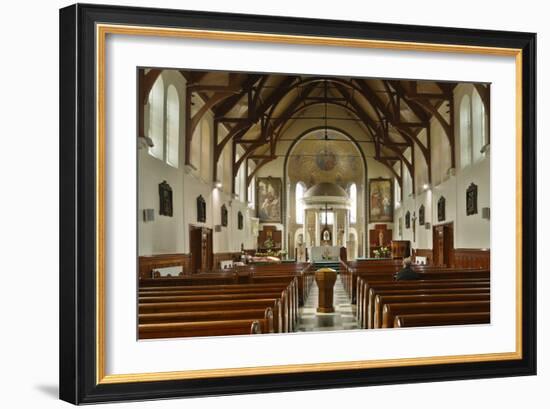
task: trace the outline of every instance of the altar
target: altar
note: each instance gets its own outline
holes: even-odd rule
[[[336,246],[330,246],[327,245],[323,246],[317,246],[311,247],[309,251],[310,257],[312,262],[325,261],[338,261],[340,254],[340,247]]]

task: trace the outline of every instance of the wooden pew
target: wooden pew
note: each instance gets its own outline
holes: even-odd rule
[[[471,313],[457,313],[433,314],[397,315],[394,320],[394,327],[400,328],[405,327],[415,327],[433,326],[454,325],[481,324],[486,324],[490,323],[490,312]]]
[[[139,314],[139,324],[179,323],[188,322],[224,321],[250,319],[258,320],[265,319],[268,325],[262,332],[274,333],[273,316],[273,311],[271,307],[266,308],[262,308],[246,310],[227,310],[188,312]]]
[[[438,302],[401,303],[385,304],[383,308],[383,323],[382,328],[393,328],[395,317],[399,315],[405,315],[431,313],[441,314],[450,313],[484,312],[489,314],[490,310],[490,301],[460,301]]]
[[[401,288],[394,286],[374,286],[370,288],[368,297],[366,300],[366,312],[363,312],[364,321],[361,323],[363,328],[374,328],[375,297],[379,295],[415,295],[424,294],[429,295],[452,294],[456,294],[460,293],[465,294],[472,294],[489,292],[489,285],[481,284],[478,286],[465,287],[459,282],[454,283],[449,283],[448,286],[438,286],[434,288],[431,288],[419,286],[418,288],[409,287]]]
[[[280,327],[283,332],[290,332],[294,329],[295,321],[295,303],[292,290],[288,290],[259,290],[255,292],[233,293],[227,294],[223,293],[203,293],[204,290],[196,290],[192,295],[188,294],[184,295],[160,295],[152,296],[140,294],[139,299],[140,306],[152,303],[179,303],[201,301],[215,301],[238,300],[248,300],[272,298],[280,300],[280,308],[282,312],[282,322]]]
[[[287,289],[285,293],[280,295],[283,314],[283,325],[281,329],[287,332],[292,331],[297,323],[298,307],[298,279],[293,276],[286,275],[282,276],[276,276],[260,277],[261,283],[255,284],[233,284],[211,285],[181,285],[182,282],[186,283],[186,277],[153,279],[143,282],[140,288],[140,296],[153,295],[168,295],[169,291],[174,295],[189,296],[199,296],[201,291],[206,291],[206,294],[214,294],[216,290],[221,292],[226,291],[234,293],[248,292],[252,295],[249,297],[242,296],[232,297],[218,297],[218,299],[227,298],[237,298],[241,299],[258,297],[254,293],[261,294],[264,290],[268,288],[274,289],[279,288]],[[261,298],[269,298],[274,295],[269,295]],[[146,298],[147,302],[156,300]],[[181,297],[180,301],[187,301]],[[173,301],[179,300],[174,297]],[[186,300],[190,301],[193,299],[189,298]],[[164,291],[166,294],[159,294]],[[205,297],[200,299],[208,299]]]
[[[270,299],[239,300],[223,301],[200,301],[190,302],[168,303],[157,303],[139,304],[138,308],[139,314],[165,313],[192,312],[208,311],[258,309],[260,308],[264,309],[268,307],[272,308],[274,317],[274,332],[283,332],[283,313],[280,299],[276,298]]]
[[[389,281],[369,283],[365,281],[364,286],[363,295],[357,304],[357,309],[358,319],[362,328],[373,328],[373,322],[372,318],[374,313],[374,298],[376,291],[385,290],[404,290],[408,289],[429,290],[452,288],[471,288],[488,287],[490,282],[483,280],[469,280],[452,279],[448,280],[436,280],[432,281],[428,280],[400,281]]]
[[[220,294],[207,294],[197,293],[194,295],[180,295],[142,296],[139,297],[139,305],[149,303],[172,303],[183,302],[200,301],[235,300],[275,298],[279,297],[282,298],[284,297],[281,291],[274,292],[271,291],[267,292],[248,293]]]
[[[442,269],[431,266],[420,268],[416,265],[415,270],[418,272],[419,276],[418,280],[432,280],[455,279],[490,279],[490,273],[488,270],[472,269],[458,269],[452,268]],[[394,272],[377,273],[361,272],[354,273],[355,280],[352,288],[354,303],[361,299],[365,294],[363,290],[366,283],[370,283],[378,281],[394,281]]]
[[[366,280],[361,280],[358,292],[358,298],[356,303],[357,307],[358,321],[366,323],[365,313],[367,313],[368,304],[370,300],[369,290],[373,286],[379,286],[384,285],[389,287],[379,289],[393,289],[395,285],[401,286],[395,288],[440,288],[445,287],[445,283],[452,283],[451,287],[458,283],[464,283],[464,288],[474,287],[480,283],[484,283],[483,285],[489,285],[489,281],[484,279],[471,278],[447,278],[449,279],[426,280],[394,281],[396,280],[378,281],[371,282]]]
[[[268,324],[265,320],[256,320],[246,319],[244,320],[216,321],[196,322],[174,323],[144,324],[139,324],[139,339],[165,338],[227,335],[262,334],[262,328],[267,328]]]
[[[439,302],[462,301],[489,301],[489,291],[473,294],[457,293],[459,294],[439,294],[393,295],[376,295],[375,299],[374,314],[374,328],[381,328],[383,324],[382,319],[382,314],[383,306],[387,304],[404,303],[424,303]]]

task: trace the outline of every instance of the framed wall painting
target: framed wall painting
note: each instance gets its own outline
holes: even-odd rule
[[[60,67],[63,80],[60,84],[60,242],[60,399],[77,404],[116,401],[375,385],[395,383],[527,375],[536,374],[536,287],[535,34],[337,21],[89,5],[75,5],[60,10]],[[506,328],[499,327],[499,319],[489,326],[468,326],[450,330],[451,340],[432,347],[429,354],[421,353],[423,343],[432,339],[433,329],[393,332],[408,342],[399,357],[384,347],[387,334],[394,331],[350,331],[345,334],[345,357],[333,341],[342,334],[263,335],[256,337],[252,348],[245,337],[200,338],[201,347],[190,342],[136,341],[134,329],[119,320],[127,288],[135,292],[135,260],[122,256],[134,253],[124,246],[135,242],[135,232],[117,225],[127,211],[120,203],[126,196],[135,167],[122,139],[113,136],[136,126],[136,113],[130,110],[127,115],[111,115],[137,95],[135,78],[131,78],[138,66],[181,66],[198,69],[205,66],[239,70],[302,72],[324,75],[351,75],[450,79],[455,65],[471,67],[461,72],[467,79],[489,81],[514,108],[511,125],[501,135],[512,135],[490,141],[495,170],[510,171],[516,186],[504,216],[515,223],[499,223],[497,211],[491,221],[493,228],[515,225],[515,231],[498,231],[491,248],[494,261],[507,260],[496,278],[514,297],[500,297],[491,308],[492,315],[514,310],[514,314],[505,316]],[[282,196],[282,185],[257,203],[265,206],[259,221],[280,219],[282,211],[271,204]],[[494,101],[492,127],[504,126],[507,113]],[[480,71],[478,66],[496,61],[513,68],[508,76],[495,69]],[[217,65],[212,50],[233,52],[238,49],[240,58],[227,59]],[[373,52],[387,60],[383,68],[363,63]],[[134,278],[121,284],[115,270]],[[169,52],[181,46],[192,53]],[[105,187],[113,184],[124,188],[122,192]],[[374,348],[355,348],[367,341]],[[340,64],[318,64],[343,58]],[[406,58],[408,64],[388,64]],[[481,72],[491,72],[484,78],[475,77]],[[285,340],[292,336],[292,351]],[[253,58],[261,50],[263,58]]]
[[[224,203],[221,208],[221,224],[223,227],[227,227],[228,223],[228,211]]]
[[[393,222],[393,185],[391,179],[378,178],[369,180],[369,222]]]
[[[206,201],[202,195],[199,195],[196,200],[196,202],[197,222],[203,223],[206,222]]]
[[[446,217],[446,201],[445,197],[441,196],[437,203],[437,217],[438,221],[444,221]]]
[[[280,223],[282,220],[282,179],[273,177],[257,177],[256,208],[258,212],[258,216],[261,223]]]
[[[173,215],[173,194],[172,189],[169,184],[165,181],[159,184],[159,215],[162,215],[172,217]]]
[[[466,213],[468,216],[473,215],[478,213],[477,205],[478,187],[475,183],[471,183],[467,189],[466,192]]]

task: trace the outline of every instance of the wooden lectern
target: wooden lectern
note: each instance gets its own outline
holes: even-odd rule
[[[322,313],[331,313],[335,311],[333,303],[333,288],[336,281],[337,275],[336,270],[329,268],[321,268],[315,272],[315,278],[319,291],[318,305],[317,312]]]

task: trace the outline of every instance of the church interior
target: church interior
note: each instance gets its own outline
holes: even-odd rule
[[[142,68],[138,70],[137,200],[138,250],[137,338],[143,339],[412,327],[425,326],[486,324],[490,322],[490,84],[415,80]],[[401,269],[410,269],[414,279],[398,280]]]

